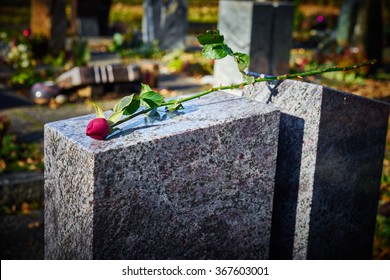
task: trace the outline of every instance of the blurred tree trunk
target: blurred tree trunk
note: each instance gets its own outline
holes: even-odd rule
[[[53,55],[57,55],[64,47],[65,43],[66,27],[65,0],[31,0],[31,17],[30,24],[32,35],[37,37],[40,36],[48,40],[48,51]]]
[[[366,54],[368,59],[375,59],[378,61],[377,66],[380,66],[382,63],[382,45],[383,33],[381,5],[381,0],[358,0],[358,8],[356,21],[351,38],[351,45],[358,47],[363,50]]]

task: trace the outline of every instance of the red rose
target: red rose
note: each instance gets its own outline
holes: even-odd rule
[[[28,29],[24,29],[23,32],[23,36],[25,37],[29,37],[31,35],[31,31]]]
[[[110,129],[109,125],[106,119],[104,118],[95,118],[89,122],[86,131],[86,135],[89,136],[94,139],[99,140],[104,140],[109,133]]]

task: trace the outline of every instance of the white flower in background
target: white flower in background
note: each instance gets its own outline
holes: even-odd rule
[[[27,51],[28,49],[28,47],[24,44],[19,44],[17,47],[18,50],[23,53]]]
[[[20,65],[22,68],[27,68],[30,64],[28,60],[23,60]]]
[[[14,55],[12,51],[10,52],[8,52],[7,57],[8,60],[12,60],[14,57]]]

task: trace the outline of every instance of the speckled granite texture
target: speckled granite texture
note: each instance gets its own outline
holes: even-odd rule
[[[277,259],[371,259],[373,238],[385,144],[389,109],[387,104],[321,86],[298,81],[287,80],[282,82],[262,83],[244,88],[244,95],[254,100],[273,105],[281,110],[280,129],[271,238],[270,258]]]
[[[85,136],[85,128],[92,115],[52,123],[45,125],[45,258],[50,259],[268,259],[272,208],[280,112],[273,107],[222,92],[218,92],[187,103],[185,112],[166,120],[147,123],[142,116],[124,124],[123,131],[108,141],[97,141]]]

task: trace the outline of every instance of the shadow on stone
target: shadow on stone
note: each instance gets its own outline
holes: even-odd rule
[[[279,137],[279,141],[286,144],[278,146],[277,164],[275,184],[275,194],[274,194],[271,235],[270,259],[292,259],[293,255],[294,240],[296,219],[296,214],[299,186],[299,180],[301,165],[302,147],[304,131],[304,120],[285,113],[281,113]],[[289,147],[296,147],[294,150]]]

